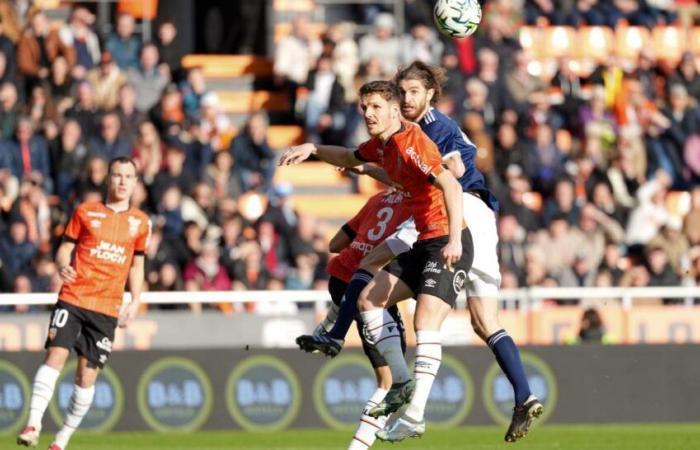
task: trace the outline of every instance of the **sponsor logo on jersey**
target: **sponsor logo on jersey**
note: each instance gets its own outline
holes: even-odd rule
[[[425,265],[423,271],[423,273],[432,273],[439,274],[442,272],[442,268],[440,268],[438,262],[434,261],[428,261]]]
[[[132,216],[128,216],[129,230],[129,234],[131,237],[135,237],[137,235],[139,227],[142,222],[142,220]]]
[[[351,244],[351,248],[360,252],[364,255],[366,255],[372,251],[374,247],[374,245],[360,241],[356,240],[354,240]]]
[[[426,279],[424,283],[424,286],[428,288],[433,288],[436,286],[437,282],[435,279]]]
[[[408,193],[398,190],[386,195],[382,198],[381,203],[386,204],[396,204],[400,203],[407,197],[409,197]]]
[[[125,248],[121,246],[104,241],[100,241],[98,245],[90,250],[90,256],[101,260],[120,264],[124,264],[127,259]]]
[[[424,162],[420,156],[413,147],[409,147],[406,149],[406,153],[410,158],[418,167],[424,174],[430,173],[430,166]]]
[[[453,286],[455,293],[459,294],[463,287],[466,281],[467,277],[466,271],[462,270],[458,270],[455,274],[453,278]]]
[[[103,219],[107,217],[105,213],[99,212],[88,211],[87,214],[88,217],[92,217],[103,218]]]
[[[112,342],[107,337],[103,337],[101,340],[96,343],[96,346],[106,352],[111,353],[112,349]],[[106,357],[105,355],[105,359],[106,361]]]
[[[100,227],[102,223],[100,220],[94,219],[90,221],[90,226],[93,228],[100,228]]]

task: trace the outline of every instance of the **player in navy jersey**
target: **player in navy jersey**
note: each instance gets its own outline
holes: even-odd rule
[[[467,288],[469,309],[473,328],[476,334],[487,343],[495,355],[497,361],[513,387],[515,404],[512,420],[505,436],[505,441],[512,442],[526,435],[533,419],[542,415],[543,405],[531,392],[522,364],[517,346],[498,321],[498,305],[497,296],[501,279],[496,247],[498,242],[495,216],[499,206],[495,196],[487,189],[483,176],[476,167],[475,159],[477,149],[454,121],[433,107],[439,99],[445,77],[442,69],[419,62],[415,62],[397,72],[395,79],[400,88],[402,97],[402,115],[407,119],[420,125],[421,129],[437,144],[444,163],[457,178],[463,189],[463,208],[466,221],[474,237],[474,261],[468,276]],[[344,337],[356,312],[355,299],[346,294],[345,303],[339,313],[337,323],[326,336],[315,337],[319,345],[315,348],[334,357],[342,347]],[[416,240],[415,228],[410,221],[374,250],[374,264],[378,266],[376,256],[396,254],[389,249],[403,246],[407,248]],[[405,430],[386,430],[381,434],[389,440],[398,440],[405,437]],[[383,175],[377,173],[375,168],[367,168],[366,173],[383,180]],[[356,293],[362,290],[364,285],[355,287]],[[344,319],[344,314],[350,314],[350,321]]]

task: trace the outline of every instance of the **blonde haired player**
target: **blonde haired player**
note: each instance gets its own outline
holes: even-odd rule
[[[109,165],[107,202],[86,202],[78,206],[67,227],[56,257],[60,275],[64,283],[58,295],[58,301],[54,307],[49,326],[44,363],[37,371],[34,381],[28,422],[17,438],[18,445],[34,446],[38,444],[44,414],[53,395],[56,382],[70,354],[70,349],[75,349],[78,359],[74,389],[62,428],[58,432],[48,450],[65,450],[71,437],[90,408],[94,395],[97,376],[110,356],[116,327],[126,327],[137,313],[144,279],[144,256],[151,229],[150,220],[144,212],[129,205],[137,183],[136,166],[131,158],[121,157],[112,160]],[[127,278],[132,298],[131,302],[120,312]]]

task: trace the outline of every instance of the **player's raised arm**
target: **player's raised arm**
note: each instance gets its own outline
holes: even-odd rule
[[[449,221],[449,239],[447,244],[442,251],[442,255],[445,263],[449,266],[458,262],[462,256],[462,243],[461,236],[463,221],[462,190],[459,183],[450,171],[443,171],[435,178],[434,182],[435,186],[442,190],[444,195]]]
[[[293,146],[281,156],[278,166],[298,164],[306,160],[312,155],[332,165],[340,167],[354,167],[364,162],[355,157],[353,149],[338,146],[322,145],[318,145],[311,143],[306,143],[298,146]]]
[[[353,237],[348,234],[345,230],[345,227],[341,228],[338,231],[329,242],[329,251],[332,253],[338,253],[348,246],[352,243]]]
[[[126,328],[138,312],[140,304],[140,297],[144,282],[145,274],[145,256],[141,254],[134,255],[132,265],[130,269],[128,282],[131,295],[131,301],[122,311],[119,318],[119,328]]]

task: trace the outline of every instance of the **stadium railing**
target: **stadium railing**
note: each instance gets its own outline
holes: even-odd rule
[[[700,299],[700,286],[644,287],[625,288],[619,287],[593,288],[538,287],[515,289],[505,289],[500,291],[499,298],[504,308],[513,309],[540,309],[546,300],[587,300],[604,299],[608,301],[619,301],[624,310],[631,309],[637,300],[654,298],[673,299],[682,299],[685,306],[692,306],[696,299]],[[331,297],[326,290],[288,290],[284,291],[210,291],[144,292],[142,296],[142,302],[148,304],[178,304],[231,302],[236,303],[278,303],[282,302],[313,303],[319,312],[325,309]],[[33,293],[31,294],[0,294],[0,306],[29,305],[50,305],[56,303],[57,293]],[[458,300],[458,307],[463,306],[465,302],[465,295],[463,291]],[[125,302],[131,301],[128,292],[125,296]]]

